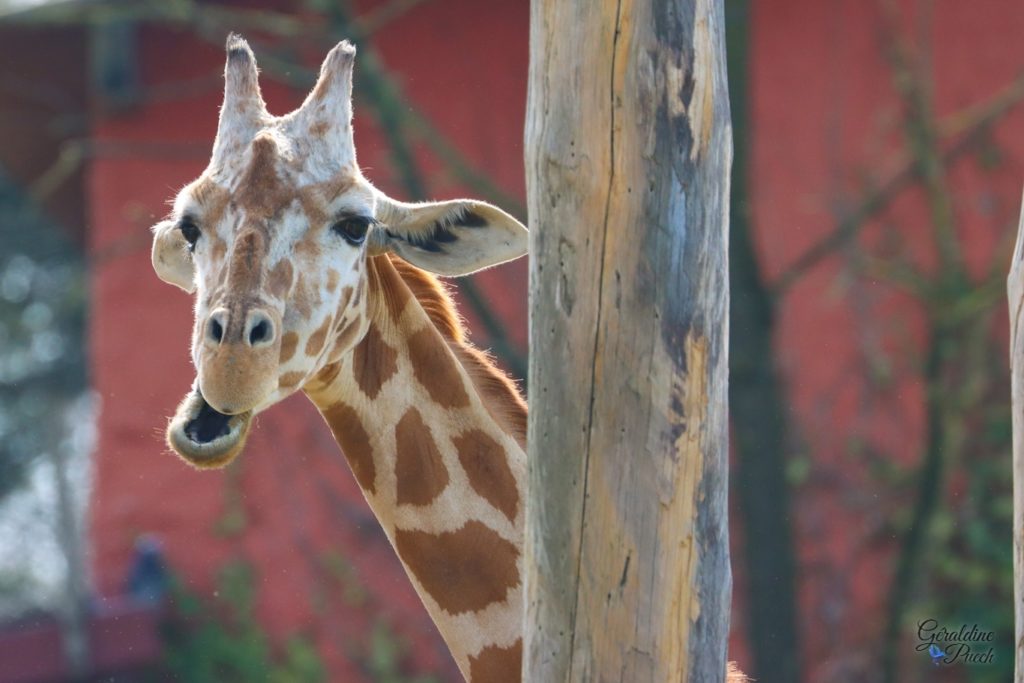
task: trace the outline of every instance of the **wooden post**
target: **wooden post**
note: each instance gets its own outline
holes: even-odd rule
[[[1024,201],[1022,201],[1022,211],[1007,282],[1007,288],[1010,324],[1010,352],[1012,419],[1013,527],[1014,614],[1015,618],[1015,683],[1024,683],[1024,332],[1021,328],[1024,323]]]
[[[731,594],[727,520],[728,196],[732,146],[724,51],[724,14],[721,0],[533,0],[531,14],[531,54],[526,149],[531,244],[529,486],[526,556],[527,619],[524,681],[723,681]]]

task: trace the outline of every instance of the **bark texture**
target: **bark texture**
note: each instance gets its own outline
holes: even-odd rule
[[[731,587],[727,529],[728,196],[732,147],[724,52],[724,17],[720,0],[534,0],[531,18],[531,58],[526,146],[531,243],[530,469],[526,554],[527,621],[524,681],[723,681],[725,674]]]

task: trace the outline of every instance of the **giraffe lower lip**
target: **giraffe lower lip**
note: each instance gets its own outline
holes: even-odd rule
[[[185,425],[184,430],[189,439],[198,444],[209,443],[219,438],[229,435],[231,415],[226,415],[215,410],[202,398],[202,405],[194,418]]]
[[[193,390],[184,398],[167,428],[167,442],[171,449],[192,465],[199,468],[217,468],[225,466],[243,450],[252,421],[252,411],[234,415],[227,415],[213,409],[206,401],[199,391]]]

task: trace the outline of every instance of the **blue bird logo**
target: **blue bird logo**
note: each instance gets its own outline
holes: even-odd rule
[[[928,651],[929,654],[932,659],[934,665],[938,666],[943,658],[946,657],[946,654],[941,648],[934,644],[929,646]]]

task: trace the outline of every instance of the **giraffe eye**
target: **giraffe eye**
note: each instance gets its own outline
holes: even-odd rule
[[[335,232],[340,235],[351,245],[357,246],[363,243],[366,237],[369,228],[373,220],[363,216],[348,216],[334,223],[331,229]]]
[[[189,252],[194,251],[197,242],[201,234],[200,230],[192,218],[187,216],[182,218],[179,223],[178,227],[189,246]]]

